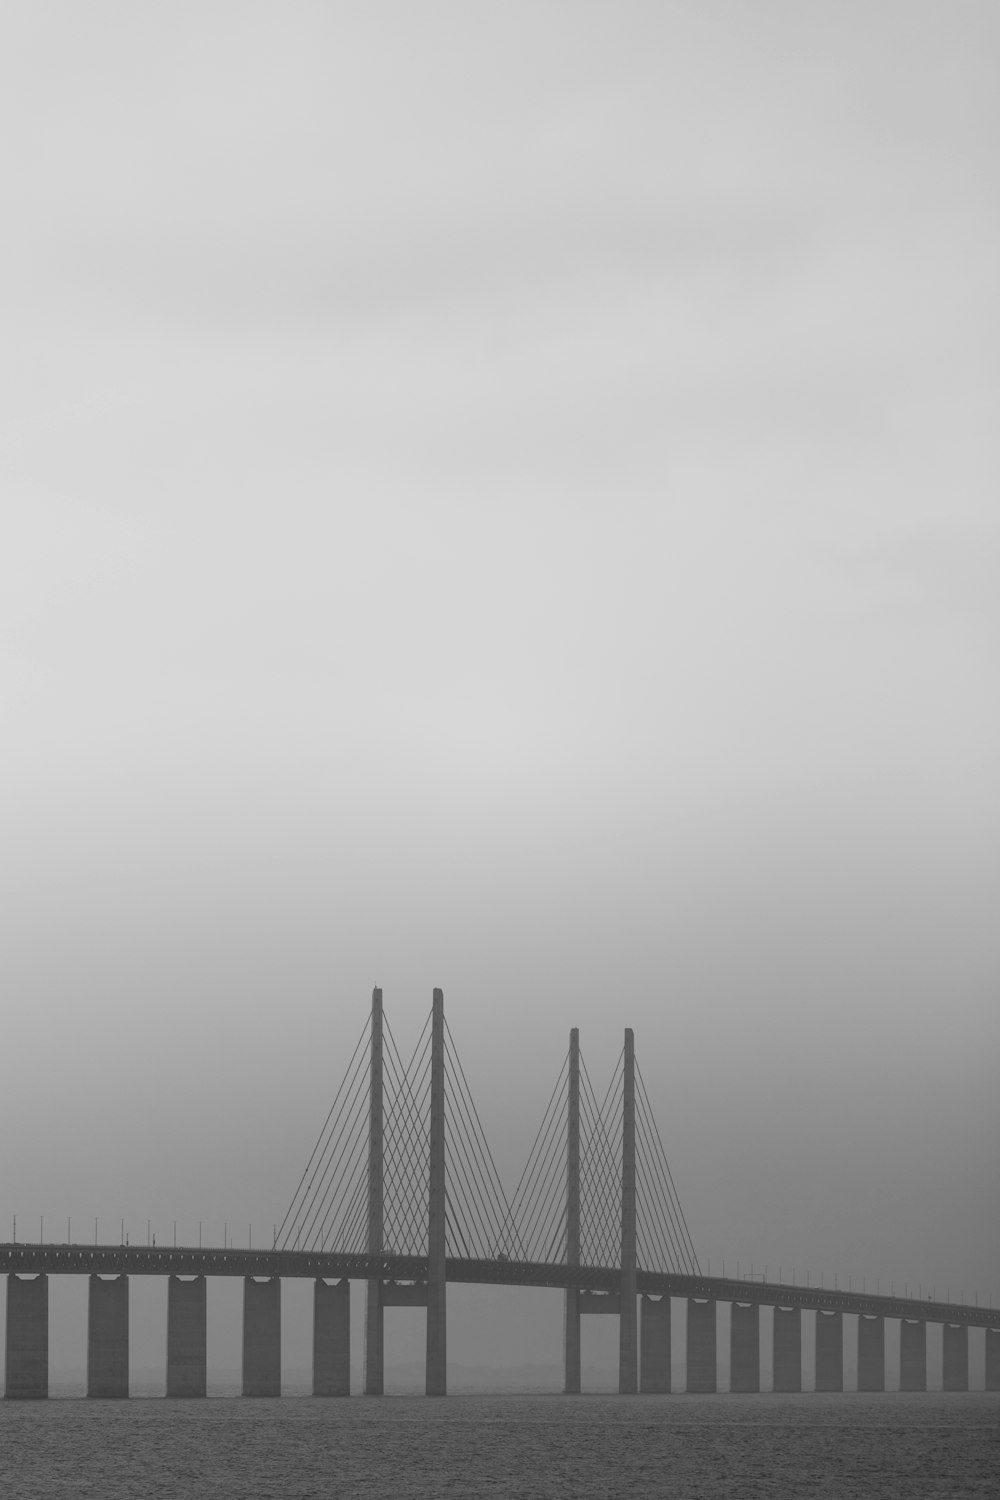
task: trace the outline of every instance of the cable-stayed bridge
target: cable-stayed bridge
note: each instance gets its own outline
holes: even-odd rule
[[[384,1314],[394,1306],[426,1307],[426,1392],[443,1395],[447,1389],[447,1282],[552,1287],[565,1291],[564,1375],[568,1395],[581,1390],[581,1318],[613,1314],[619,1325],[619,1389],[623,1394],[671,1391],[672,1299],[685,1299],[687,1391],[717,1390],[717,1307],[730,1303],[730,1390],[758,1391],[763,1353],[777,1391],[803,1390],[803,1313],[816,1315],[812,1385],[818,1391],[844,1390],[844,1315],[857,1317],[857,1389],[879,1391],[886,1385],[886,1319],[899,1320],[900,1389],[927,1389],[927,1324],[941,1323],[945,1390],[969,1389],[969,1329],[982,1330],[986,1389],[1000,1390],[1000,1314],[979,1306],[706,1275],[699,1264],[628,1028],[611,1083],[603,1094],[594,1089],[575,1030],[514,1192],[504,1189],[445,1015],[440,989],[411,1056],[401,1056],[375,989],[371,1012],[270,1249],[0,1244],[0,1269],[7,1272],[5,1396],[29,1398],[48,1395],[48,1277],[52,1274],[89,1275],[87,1390],[94,1397],[127,1397],[129,1276],[168,1277],[167,1395],[204,1396],[207,1382],[206,1277],[243,1277],[243,1393],[280,1395],[282,1278],[313,1279],[313,1388],[316,1395],[350,1395],[350,1298],[353,1279],[365,1284],[364,1391],[375,1396],[384,1390]],[[773,1309],[771,1359],[761,1347],[761,1307]]]

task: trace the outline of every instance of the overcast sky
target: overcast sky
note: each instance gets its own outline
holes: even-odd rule
[[[0,63],[0,324],[2,987],[0,1234],[94,1220],[180,1236],[280,1221],[379,983],[400,1046],[415,1041],[437,985],[502,1172],[515,1181],[576,1024],[592,1077],[607,1080],[629,1024],[700,1257],[1000,1295],[1000,802],[997,185],[1000,14],[987,0],[889,3],[346,3],[6,4]]]

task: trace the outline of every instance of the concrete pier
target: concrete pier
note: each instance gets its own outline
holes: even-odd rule
[[[927,1391],[926,1323],[922,1320],[903,1319],[900,1323],[900,1391]]]
[[[202,1275],[189,1280],[171,1274],[168,1279],[167,1341],[167,1384],[166,1393],[168,1397],[205,1397],[207,1385],[207,1356],[206,1277]]]
[[[126,1274],[106,1280],[93,1273],[89,1278],[87,1390],[88,1398],[125,1399],[129,1393],[129,1282]]]
[[[350,1281],[345,1279],[332,1285],[319,1277],[314,1284],[313,1337],[313,1395],[321,1397],[350,1396]]]
[[[446,1229],[444,1023],[443,992],[434,988],[432,1006],[428,1212],[428,1263],[425,1391],[428,1396],[445,1395],[447,1391],[446,1282]]]
[[[800,1392],[802,1388],[802,1364],[801,1309],[776,1306],[774,1310],[773,1341],[773,1391],[778,1392]]]
[[[641,1299],[640,1350],[640,1391],[645,1394],[662,1394],[671,1392],[671,1298],[666,1295],[659,1298],[643,1295]]]
[[[374,988],[372,996],[370,1055],[368,1170],[368,1221],[367,1248],[370,1254],[379,1254],[383,1248],[384,1217],[383,1178],[383,1139],[384,1121],[383,1098],[383,1017],[381,988]],[[379,1279],[369,1279],[366,1289],[363,1391],[367,1395],[382,1395],[384,1391],[384,1316]]]
[[[623,1119],[621,1185],[621,1255],[619,1367],[619,1394],[636,1394],[638,1389],[637,1251],[637,1232],[634,1032],[626,1027],[624,1035],[623,1074]]]
[[[580,1068],[579,1029],[573,1028],[570,1033],[568,1065],[566,1190],[566,1217],[567,1263],[570,1267],[580,1265]],[[568,1288],[564,1295],[564,1393],[581,1394],[581,1314],[578,1288]]]
[[[716,1304],[714,1300],[701,1301],[690,1297],[687,1301],[687,1331],[686,1390],[690,1393],[714,1393],[717,1389],[716,1337]]]
[[[246,1397],[278,1397],[281,1393],[281,1279],[276,1276],[264,1281],[257,1281],[248,1275],[244,1280],[242,1369],[242,1394]]]
[[[733,1303],[731,1310],[730,1351],[730,1391],[735,1392],[756,1392],[760,1390],[760,1309],[758,1304]]]
[[[885,1391],[885,1334],[884,1319],[879,1316],[859,1314],[858,1321],[857,1389],[862,1392]]]
[[[384,1394],[384,1313],[381,1298],[381,1282],[370,1278],[366,1284],[363,1372],[363,1394],[376,1396]]]
[[[943,1390],[948,1391],[967,1391],[969,1387],[968,1362],[968,1328],[964,1325],[945,1323],[943,1327]]]
[[[48,1395],[48,1276],[44,1273],[31,1278],[10,1274],[7,1278],[7,1308],[5,1354],[5,1398],[10,1399],[45,1399]]]
[[[815,1349],[815,1391],[820,1392],[838,1392],[843,1390],[843,1316],[839,1311],[827,1312],[819,1309],[816,1313]]]
[[[581,1394],[581,1323],[580,1294],[578,1289],[567,1288],[564,1295],[564,1394]]]
[[[988,1327],[984,1330],[985,1336],[985,1390],[990,1391],[1000,1390],[1000,1327]]]

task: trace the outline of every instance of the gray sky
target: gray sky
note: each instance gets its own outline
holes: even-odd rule
[[[594,1080],[608,1079],[629,1023],[700,1257],[1000,1295],[998,824],[1000,541],[997,505],[998,11],[989,3],[673,3],[56,5],[9,3],[0,58],[0,321],[2,944],[5,1045],[0,1053],[1,1225],[156,1223],[162,1236],[280,1221],[378,983],[400,1045],[415,1040],[437,985],[504,1176],[516,1180],[575,1024]]]

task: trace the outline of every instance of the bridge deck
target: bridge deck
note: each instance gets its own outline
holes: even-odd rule
[[[272,1250],[65,1244],[6,1244],[0,1244],[0,1274],[203,1275],[410,1281],[427,1279],[427,1257]],[[837,1311],[983,1327],[1000,1327],[1000,1309],[869,1293],[638,1270],[636,1291],[646,1294]],[[504,1260],[447,1258],[447,1281],[480,1284],[572,1288],[613,1292],[620,1290],[621,1273],[617,1267],[585,1266]]]

